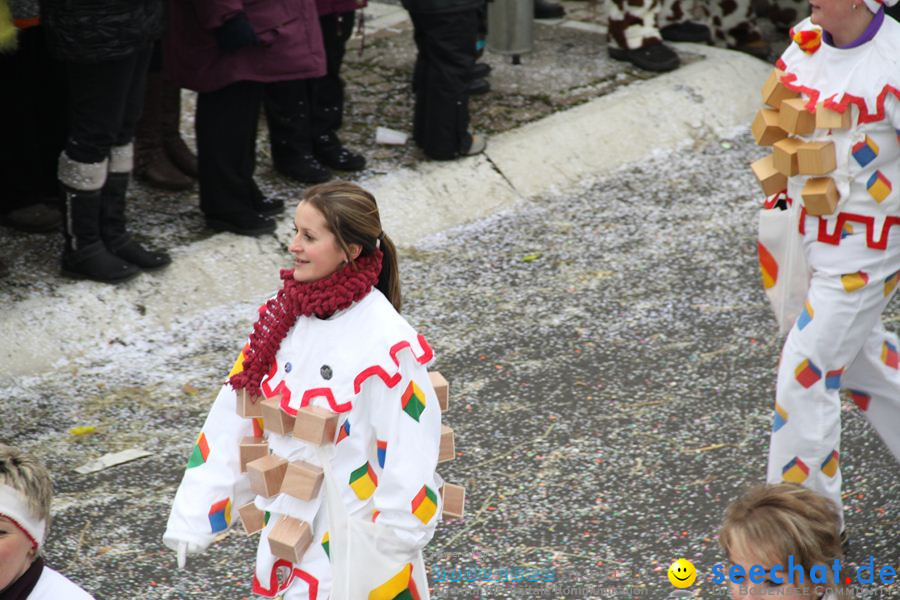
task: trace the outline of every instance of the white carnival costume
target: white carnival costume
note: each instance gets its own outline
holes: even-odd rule
[[[849,129],[817,129],[809,136],[798,136],[804,141],[833,141],[837,166],[830,174],[841,196],[833,215],[815,217],[802,213],[800,224],[804,254],[812,275],[805,305],[786,339],[779,366],[775,410],[767,477],[770,483],[785,481],[800,483],[828,497],[841,510],[840,431],[841,427],[839,390],[844,388],[900,461],[900,347],[897,336],[884,329],[880,318],[900,279],[900,197],[900,24],[886,16],[873,37],[858,46],[841,49],[824,44],[792,44],[778,62],[783,85],[800,94],[812,113],[820,103],[838,113],[852,111]],[[807,176],[797,175],[788,178],[787,196],[799,203]],[[813,40],[822,32],[806,18],[793,30]],[[760,252],[764,276],[776,274],[781,266],[768,257],[768,267]]]
[[[281,594],[284,599],[429,598],[421,551],[433,535],[442,508],[438,492],[442,482],[435,472],[439,449],[441,411],[426,369],[434,354],[423,336],[417,334],[377,289],[372,289],[366,296],[326,319],[300,315],[281,343],[270,371],[260,384],[264,397],[280,397],[282,410],[291,413],[304,406],[318,406],[341,415],[336,443],[319,448],[299,439],[267,430],[261,419],[241,418],[235,411],[236,393],[228,383],[222,387],[205,423],[177,493],[163,539],[171,549],[186,541],[190,552],[201,552],[237,518],[237,508],[252,500],[268,517],[258,546],[253,592],[270,597]],[[281,492],[269,498],[253,494],[239,464],[239,445],[243,436],[265,436],[273,453],[290,461],[301,460],[326,468],[325,484],[313,500],[303,501]],[[312,525],[313,542],[298,564],[278,558],[270,552],[267,535],[282,514]],[[240,372],[248,348],[244,349],[231,375]]]

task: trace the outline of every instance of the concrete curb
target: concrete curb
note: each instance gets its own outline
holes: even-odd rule
[[[400,246],[412,246],[429,235],[490,215],[519,201],[588,182],[655,151],[676,148],[708,134],[722,135],[749,122],[759,105],[758,91],[771,66],[741,54],[694,45],[684,45],[684,49],[703,55],[704,59],[667,74],[634,84],[580,106],[491,138],[486,154],[449,163],[428,163],[361,182],[377,196],[386,230]],[[281,220],[276,238],[247,239],[225,233],[172,251],[174,264],[161,274],[144,276],[118,287],[82,282],[59,286],[52,296],[36,296],[8,307],[0,318],[0,339],[8,341],[0,351],[7,375],[22,375],[43,371],[115,338],[124,339],[138,332],[170,327],[174,320],[195,317],[213,308],[240,301],[256,301],[278,287],[277,271],[289,262],[285,247],[292,224],[290,213]]]

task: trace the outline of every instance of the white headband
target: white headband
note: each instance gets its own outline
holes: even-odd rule
[[[896,4],[898,0],[864,0],[867,7],[872,13],[877,13],[879,9],[885,6],[888,7],[892,6]]]
[[[9,519],[29,538],[36,550],[43,544],[46,532],[47,524],[46,520],[34,518],[29,510],[27,499],[17,490],[5,484],[0,484],[0,515]]]

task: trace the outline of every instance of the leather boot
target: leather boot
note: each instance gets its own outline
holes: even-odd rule
[[[184,174],[194,179],[198,179],[198,171],[197,158],[181,137],[180,128],[181,102],[181,89],[164,77],[161,83],[161,126],[164,149],[172,163]]]
[[[335,133],[331,132],[319,136],[313,141],[314,156],[317,160],[328,168],[345,171],[358,171],[364,169],[366,165],[366,158],[360,154],[351,151],[342,144]]]
[[[161,74],[148,72],[143,112],[136,129],[135,139],[136,177],[156,188],[175,191],[185,190],[193,187],[193,181],[182,172],[170,159],[163,145],[163,132]]]
[[[133,265],[145,270],[152,270],[164,267],[171,263],[171,258],[164,252],[154,252],[146,249],[133,239],[126,227],[125,203],[130,176],[130,165],[127,160],[118,161],[117,153],[130,154],[131,144],[126,146],[114,147],[111,152],[110,171],[101,192],[100,225],[101,237],[109,252]]]
[[[100,236],[101,188],[104,182],[108,164],[107,160],[97,163],[80,163],[71,159],[63,151],[59,161],[58,175],[60,195],[65,209],[64,227],[63,231],[65,242],[61,263],[63,274],[71,277],[113,283],[125,281],[139,274],[140,269],[108,252]]]

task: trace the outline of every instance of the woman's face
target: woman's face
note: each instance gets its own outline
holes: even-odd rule
[[[865,11],[868,10],[865,6],[862,0],[810,0],[811,14],[811,21],[825,30],[831,33],[839,31],[842,26],[847,23],[852,13],[861,10]],[[853,2],[859,5],[857,9],[852,8]]]
[[[312,282],[329,276],[338,270],[349,258],[337,243],[336,237],[329,229],[323,213],[307,202],[301,202],[296,209],[294,221],[296,233],[288,248],[295,258],[293,279],[300,282]],[[356,249],[351,245],[351,250]]]
[[[0,515],[0,590],[4,589],[17,580],[25,573],[33,561],[34,555],[32,543],[19,527],[7,518]]]
[[[816,600],[820,597],[815,588],[822,585],[813,583],[808,580],[808,573],[804,573],[803,583],[798,582],[788,583],[788,575],[785,570],[786,561],[776,561],[746,556],[736,551],[730,555],[730,563],[727,567],[726,574],[730,570],[732,565],[738,565],[743,568],[744,576],[742,583],[735,583],[728,578],[733,600],[739,600],[750,599],[757,600],[768,597],[791,598],[795,600]],[[749,580],[748,574],[754,565],[759,565],[765,569],[762,582],[754,583]],[[776,580],[780,579],[781,583],[773,581],[772,566],[780,563],[782,568],[775,571],[774,576]],[[760,579],[758,572],[754,572],[754,579]]]

